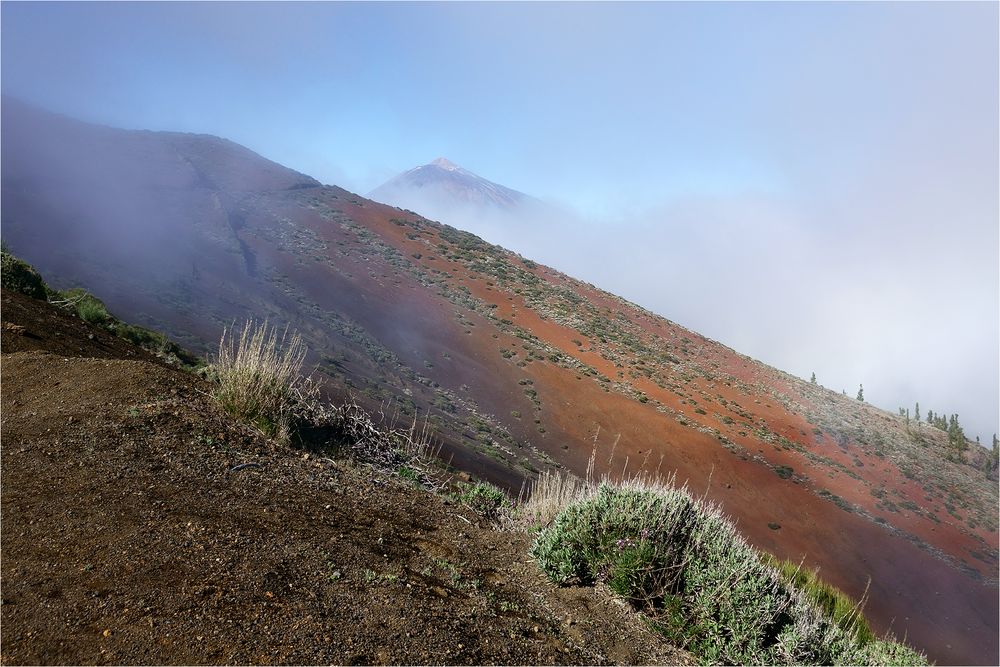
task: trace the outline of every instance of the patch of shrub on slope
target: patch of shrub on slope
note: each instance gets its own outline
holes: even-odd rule
[[[39,273],[29,264],[11,254],[5,245],[0,245],[0,282],[3,288],[18,292],[37,299],[45,300],[49,290]]]
[[[618,484],[602,483],[563,509],[537,536],[532,552],[542,569],[556,584],[603,582],[647,614],[654,627],[705,662],[735,664],[927,664],[924,657],[902,644],[875,639],[858,632],[850,623],[840,623],[751,547],[719,510],[670,485],[634,481]]]
[[[186,351],[163,334],[146,328],[125,323],[110,313],[104,303],[94,295],[81,288],[58,290],[49,287],[39,273],[29,264],[10,253],[6,246],[0,246],[0,283],[4,288],[21,293],[33,298],[49,302],[53,305],[72,312],[83,321],[104,328],[114,335],[129,341],[168,362],[189,370],[193,370],[203,365],[202,360]]]

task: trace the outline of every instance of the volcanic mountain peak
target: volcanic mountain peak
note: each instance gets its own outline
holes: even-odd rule
[[[430,163],[430,164],[444,169],[448,171],[453,171],[460,170],[461,168],[446,158],[442,157],[438,157]]]
[[[418,211],[432,217],[445,218],[456,207],[470,208],[480,212],[487,210],[514,210],[526,205],[538,204],[537,200],[523,193],[493,182],[457,165],[444,157],[438,157],[430,163],[413,168],[391,179],[371,192],[369,196],[378,201]]]

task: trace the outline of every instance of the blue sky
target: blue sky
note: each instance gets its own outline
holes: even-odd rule
[[[2,91],[68,115],[122,127],[194,131],[222,135],[321,180],[365,193],[394,174],[442,155],[494,181],[574,210],[577,235],[559,225],[505,242],[784,369],[807,377],[811,371],[853,394],[863,381],[869,398],[891,409],[918,400],[939,412],[959,412],[986,441],[997,428],[1000,320],[998,277],[998,5],[994,3],[753,3],[525,4],[7,3],[2,4]]]
[[[924,39],[930,30],[952,41],[942,49],[987,64],[990,54],[964,35],[990,35],[990,6],[822,4],[454,4],[105,4],[9,3],[4,5],[4,89],[46,105],[119,126],[205,131],[222,134],[323,179],[367,191],[388,176],[442,154],[500,182],[588,208],[617,209],[617,200],[657,202],[665,193],[787,188],[798,163],[789,154],[821,138],[825,164],[856,159],[849,146],[893,127],[901,109],[918,102],[954,72],[919,82],[911,78],[938,56]]]

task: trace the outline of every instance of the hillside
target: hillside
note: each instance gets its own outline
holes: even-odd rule
[[[301,330],[335,398],[352,393],[372,408],[391,400],[394,409],[426,419],[443,443],[442,455],[457,467],[515,490],[538,469],[563,469],[581,474],[594,450],[600,471],[671,472],[723,506],[753,543],[777,556],[820,567],[827,580],[857,597],[871,579],[867,612],[877,632],[892,628],[941,663],[997,663],[997,482],[986,474],[987,452],[950,446],[946,434],[770,368],[610,294],[449,227],[317,182],[217,138],[96,128],[3,102],[3,232],[5,242],[60,287],[82,285],[100,296],[116,315],[164,330],[195,351],[212,350],[224,326],[252,314]]]
[[[194,376],[166,366],[144,352],[45,303],[3,290],[3,431],[2,468],[3,540],[2,658],[3,664],[117,664],[290,663],[294,664],[677,663],[689,658],[661,642],[629,611],[598,588],[554,588],[528,560],[529,537],[494,530],[466,506],[345,458],[334,459],[282,448],[237,425],[207,397],[212,388]]]

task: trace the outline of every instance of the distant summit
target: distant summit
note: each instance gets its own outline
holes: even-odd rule
[[[533,197],[490,181],[457,165],[444,157],[439,157],[430,163],[409,170],[391,179],[371,192],[369,197],[381,202],[418,211],[423,214],[440,218],[443,211],[452,211],[456,208],[483,208],[482,212],[511,211],[526,205],[541,203]]]
[[[430,164],[434,166],[437,166],[449,171],[454,171],[460,169],[460,167],[449,160],[443,157],[439,157],[432,161]]]

